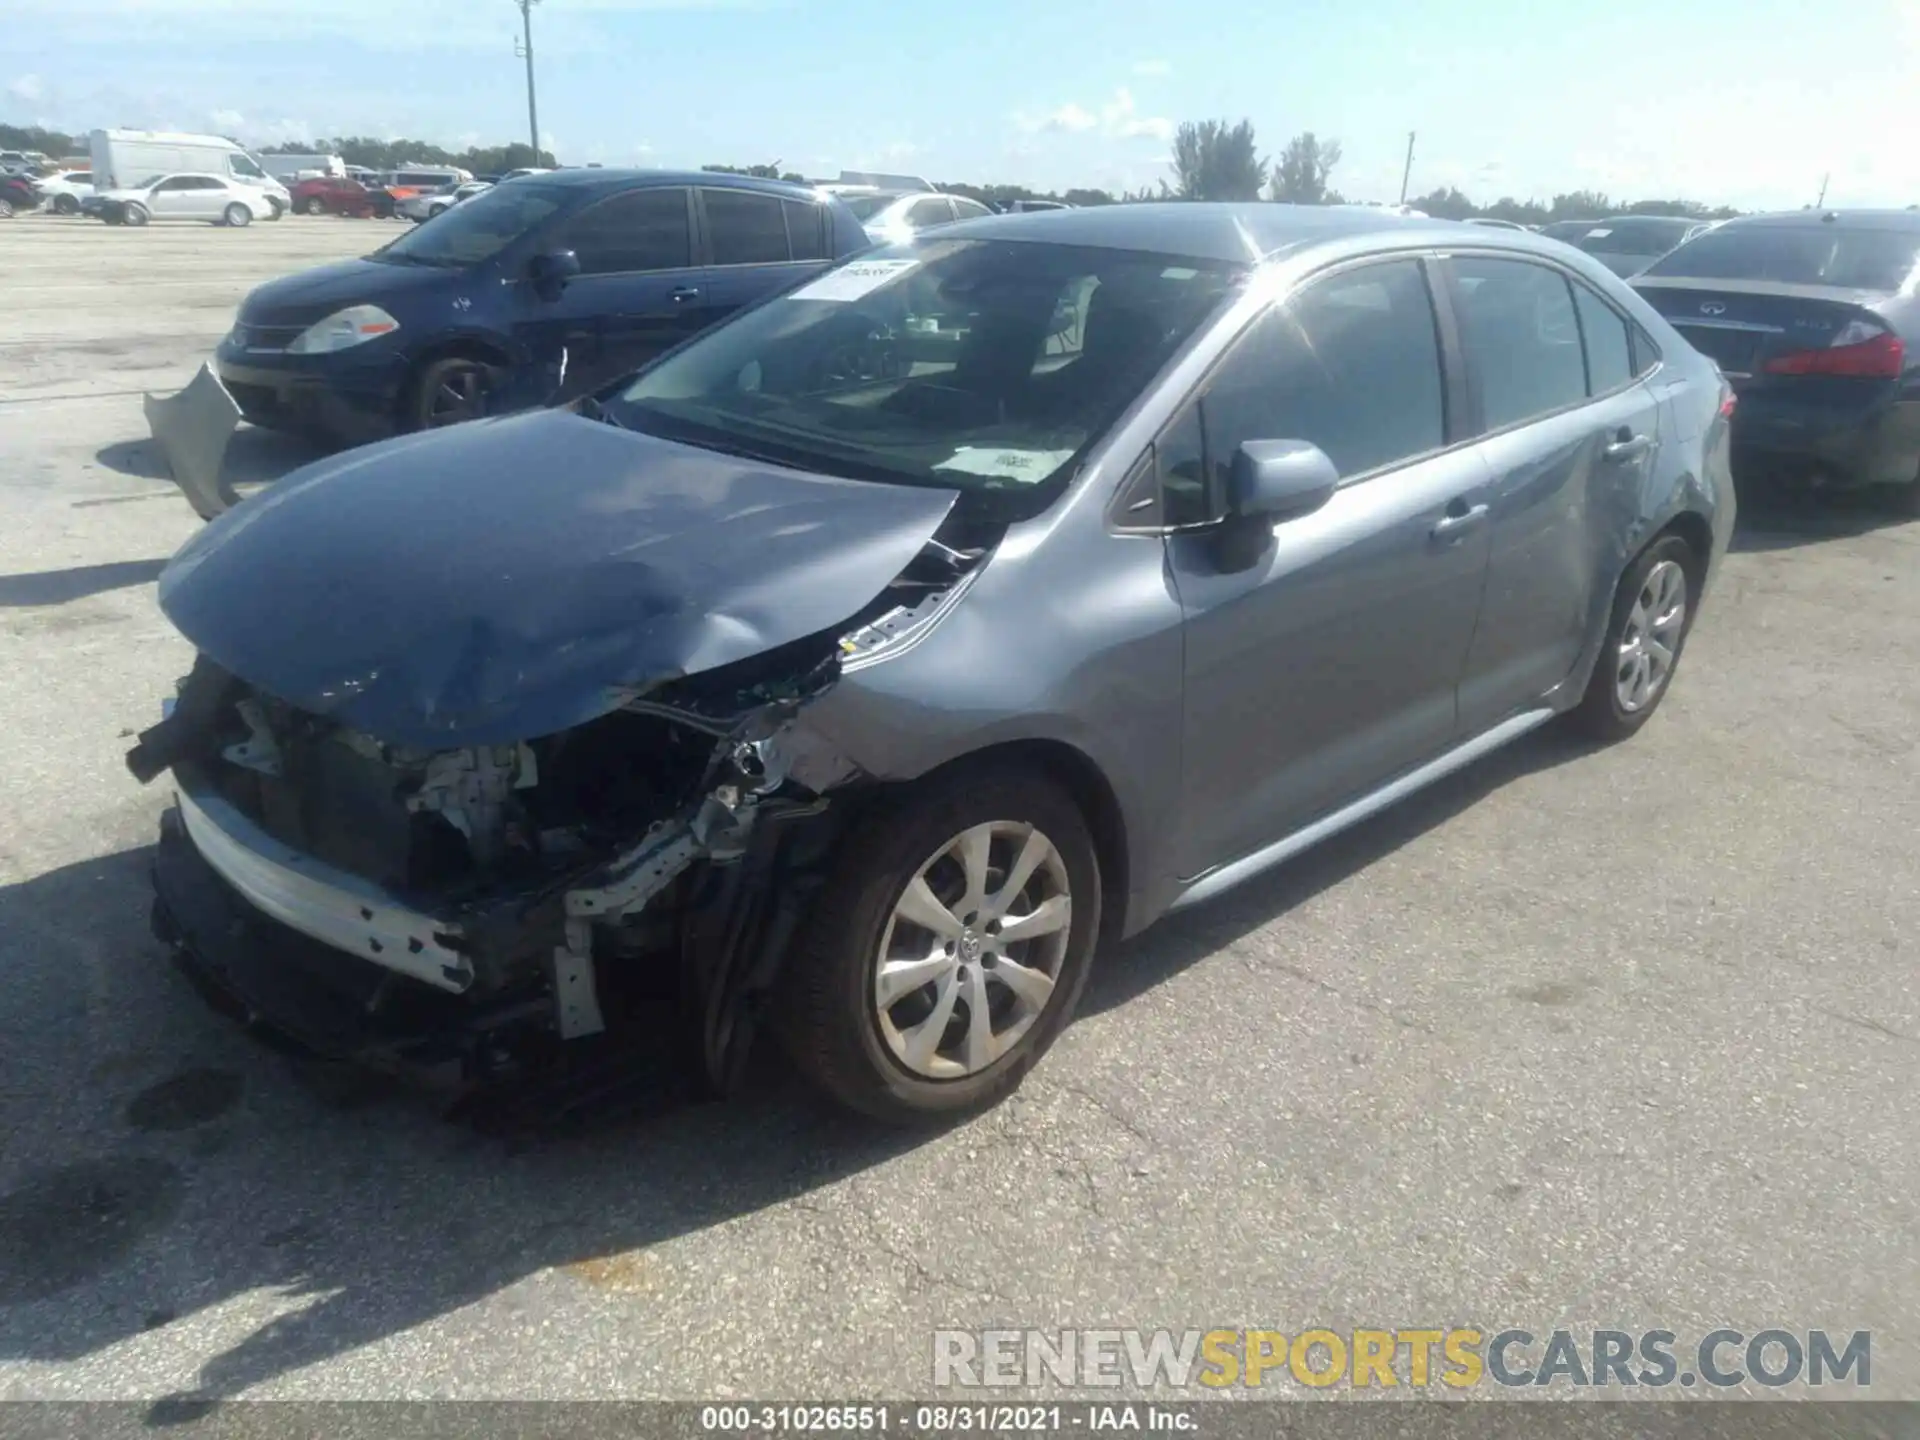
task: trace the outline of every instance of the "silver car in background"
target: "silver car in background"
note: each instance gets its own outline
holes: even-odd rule
[[[1716,369],[1601,263],[1537,236],[1352,209],[1148,204],[983,218],[861,255],[731,319],[586,402],[390,440],[306,468],[219,518],[181,551],[160,581],[161,606],[200,654],[173,707],[128,756],[143,780],[171,767],[178,793],[156,856],[157,930],[202,977],[328,1054],[542,1067],[676,1013],[716,1085],[729,1083],[756,1028],[773,1030],[808,1076],[848,1105],[890,1119],[953,1115],[1005,1097],[1066,1026],[1101,947],[1204,901],[1558,717],[1601,742],[1631,737],[1661,704],[1735,516],[1727,456],[1732,394]]]

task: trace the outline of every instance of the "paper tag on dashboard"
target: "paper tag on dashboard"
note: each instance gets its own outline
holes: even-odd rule
[[[950,471],[992,478],[1008,479],[1030,484],[1037,483],[1051,474],[1073,454],[1073,450],[1033,450],[1010,448],[963,446],[951,457],[932,468],[938,471]]]
[[[920,264],[915,259],[889,259],[850,263],[826,274],[792,292],[789,298],[795,299],[845,302],[859,299],[900,278]]]

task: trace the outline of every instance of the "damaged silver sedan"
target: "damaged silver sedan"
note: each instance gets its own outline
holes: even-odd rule
[[[1632,734],[1658,706],[1731,518],[1724,384],[1624,285],[1558,246],[1366,213],[1281,207],[1139,206],[971,221],[852,261],[745,313],[586,402],[389,441],[311,466],[216,519],[161,577],[161,606],[199,653],[192,674],[127,759],[143,782],[171,769],[177,795],[156,853],[156,928],[210,990],[317,1054],[376,1063],[446,1067],[471,1083],[564,1071],[588,1050],[636,1046],[665,1013],[716,1087],[735,1084],[756,1033],[774,1031],[807,1075],[852,1107],[893,1119],[967,1111],[1006,1095],[1067,1025],[1098,946],[1244,879],[1562,712],[1607,739]]]

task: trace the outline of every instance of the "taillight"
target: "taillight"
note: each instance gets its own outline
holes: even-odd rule
[[[1729,419],[1734,413],[1737,402],[1737,393],[1723,383],[1722,393],[1718,409],[1719,416],[1723,419]]]
[[[1837,335],[1834,342],[1825,348],[1791,351],[1766,361],[1764,368],[1767,373],[1786,375],[1824,375],[1866,378],[1896,378],[1904,371],[1905,345],[1897,335],[1883,330],[1864,338],[1855,339],[1866,327],[1855,321]]]

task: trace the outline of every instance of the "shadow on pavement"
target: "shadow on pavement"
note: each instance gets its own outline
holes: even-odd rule
[[[208,1402],[398,1335],[535,1277],[644,1297],[664,1282],[650,1248],[807,1195],[906,1153],[938,1132],[884,1130],[845,1115],[803,1090],[769,1047],[744,1095],[725,1103],[688,1103],[551,1136],[501,1138],[448,1122],[403,1095],[342,1091],[312,1083],[295,1061],[239,1040],[234,1027],[209,1015],[147,930],[149,850],[84,861],[0,890],[0,957],[11,977],[0,1036],[9,1056],[9,1083],[0,1089],[0,1168],[0,1358],[65,1363],[241,1296],[266,1291],[306,1303],[250,1332],[202,1364],[194,1389],[161,1399],[148,1414],[152,1424],[193,1417]],[[1518,743],[1214,904],[1168,920],[1104,958],[1085,1000],[1088,1011],[1112,1009],[1363,868],[1511,780],[1579,757],[1585,749],[1548,733]],[[117,1035],[186,1035],[138,1064],[72,1040],[74,1015],[106,1002],[125,1018]],[[54,1097],[92,1094],[119,1118],[78,1132],[38,1119]]]
[[[305,438],[242,424],[230,438],[223,462],[223,476],[233,485],[255,485],[275,481],[297,468],[331,453],[325,446]],[[113,442],[96,452],[95,460],[104,467],[129,477],[167,481],[173,479],[158,444],[151,437]]]
[[[168,562],[166,557],[80,566],[60,570],[0,576],[0,609],[60,605],[108,591],[150,583],[156,579]]]
[[[1737,553],[1774,551],[1896,528],[1920,518],[1902,492],[1884,489],[1862,489],[1819,492],[1775,481],[1751,480],[1742,482],[1738,495],[1739,509],[1730,550]]]

